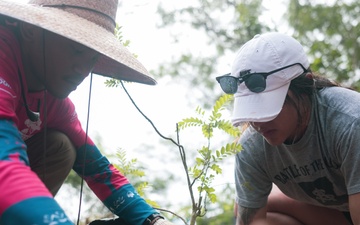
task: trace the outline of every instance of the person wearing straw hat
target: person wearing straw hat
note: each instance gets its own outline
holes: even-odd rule
[[[231,73],[216,78],[224,92],[234,95],[234,102],[232,120],[233,125],[242,128],[242,134],[238,140],[243,149],[235,156],[235,171],[237,224],[253,224],[258,221],[279,225],[307,225],[332,224],[337,225],[360,224],[360,94],[349,88],[343,87],[330,80],[311,71],[309,61],[302,45],[292,37],[278,32],[270,32],[256,36],[244,44],[237,53],[233,62]]]
[[[117,39],[114,34],[116,12],[118,4],[117,0],[96,1],[92,0],[31,0],[27,5],[10,1],[0,0],[0,181],[0,225],[28,225],[73,224],[53,198],[72,168],[83,178],[98,197],[119,218],[100,224],[159,225],[173,224],[166,220],[140,197],[124,175],[119,172],[100,152],[91,139],[82,128],[72,103],[68,96],[90,73],[127,81],[151,85],[157,84],[147,71]]]

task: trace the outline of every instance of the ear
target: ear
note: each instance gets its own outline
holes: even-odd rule
[[[21,35],[22,40],[29,42],[32,42],[41,38],[41,33],[42,29],[36,26],[32,25],[28,23],[22,22],[20,22],[19,25],[20,37]]]

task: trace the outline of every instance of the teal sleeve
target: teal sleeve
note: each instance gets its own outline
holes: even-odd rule
[[[136,191],[134,187],[129,182],[126,177],[117,170],[101,153],[95,145],[87,145],[79,149],[77,154],[77,159],[74,166],[74,170],[78,172],[82,176],[83,176],[89,186],[92,190],[106,206],[108,208],[115,214],[121,218],[126,224],[135,225],[142,225],[147,217],[153,214],[158,214],[158,212],[151,207]]]
[[[45,197],[35,197],[33,198],[27,199],[16,204],[15,204],[7,209],[0,218],[0,224],[3,225],[48,225],[52,224],[63,225],[74,225],[65,214],[64,212],[56,202],[53,198]]]
[[[117,215],[127,223],[133,225],[142,225],[147,217],[153,214],[158,214],[158,212],[154,209],[139,195],[131,184],[128,184],[123,186],[112,195],[103,202],[113,213]]]

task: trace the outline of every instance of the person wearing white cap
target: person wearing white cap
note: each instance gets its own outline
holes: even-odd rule
[[[0,181],[0,225],[69,225],[73,224],[62,209],[53,198],[60,188],[71,169],[75,170],[87,183],[100,200],[118,217],[113,220],[91,222],[91,224],[146,225],[161,225],[172,224],[142,198],[124,175],[119,172],[101,153],[82,127],[76,113],[75,108],[68,95],[91,73],[126,81],[155,85],[155,81],[143,66],[119,41],[114,33],[116,24],[115,20],[118,4],[118,0],[32,0],[28,3],[17,3],[11,0],[0,0]]]
[[[216,78],[224,92],[234,95],[234,106],[232,120],[233,126],[241,126],[243,131],[239,139],[243,149],[236,155],[235,168],[237,223],[246,225],[265,220],[267,224],[306,225],[332,224],[337,225],[360,224],[360,93],[341,86],[323,76],[317,75],[310,70],[310,64],[302,45],[292,37],[278,32],[270,32],[256,36],[244,44],[237,53],[232,66],[231,73]]]

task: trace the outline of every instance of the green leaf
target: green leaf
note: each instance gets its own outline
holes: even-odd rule
[[[184,129],[188,127],[192,127],[201,126],[205,123],[200,119],[198,118],[189,117],[191,118],[186,118],[179,122],[178,123],[178,128],[180,129]]]

